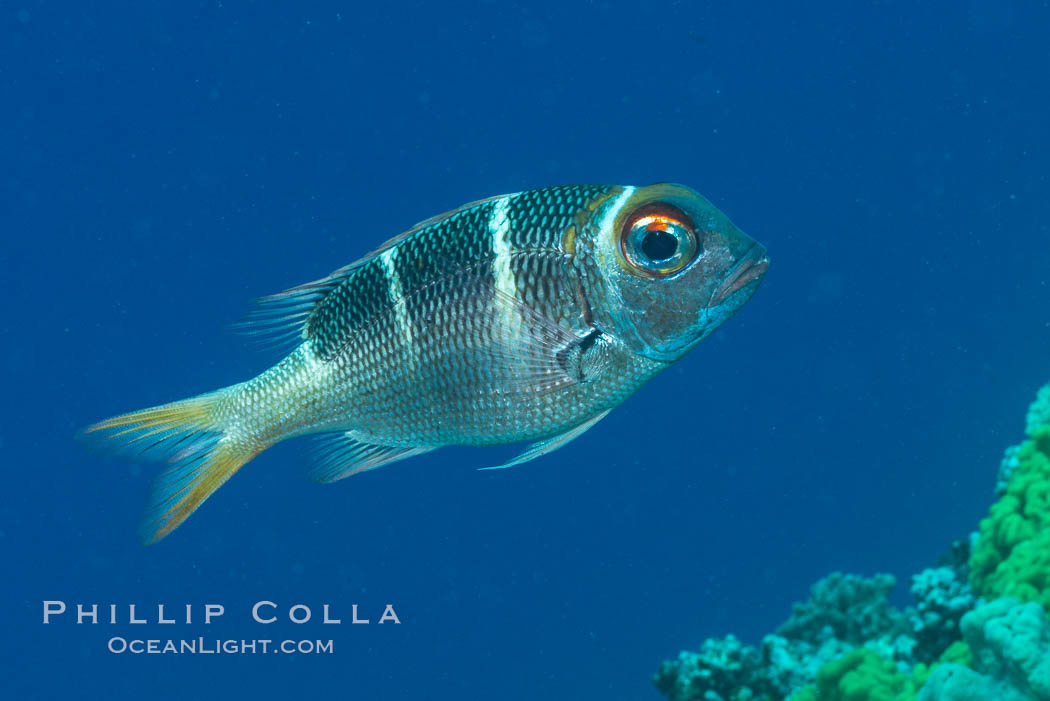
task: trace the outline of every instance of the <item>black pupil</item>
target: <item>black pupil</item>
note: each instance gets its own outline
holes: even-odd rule
[[[656,230],[650,230],[645,235],[641,243],[641,248],[646,257],[655,261],[664,261],[674,256],[678,247],[678,241],[676,237],[666,231]]]

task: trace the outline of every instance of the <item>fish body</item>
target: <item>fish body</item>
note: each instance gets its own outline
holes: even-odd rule
[[[320,279],[263,299],[243,325],[249,332],[293,341],[294,347],[282,361],[253,379],[205,395],[117,417],[89,426],[81,434],[118,449],[169,463],[159,478],[140,532],[148,543],[166,536],[249,459],[284,438],[321,433],[313,476],[320,481],[331,481],[448,445],[489,445],[529,441],[529,448],[505,466],[531,460],[574,439],[712,332],[750,298],[768,267],[765,251],[697,193],[681,185],[661,184],[645,187],[574,185],[543,188],[478,201],[418,224],[365,257]]]

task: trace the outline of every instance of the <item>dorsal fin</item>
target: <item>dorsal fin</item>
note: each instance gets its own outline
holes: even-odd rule
[[[464,211],[510,195],[497,195],[468,203],[420,222],[398,235],[388,240],[370,253],[322,278],[293,287],[278,293],[256,299],[256,308],[246,314],[244,318],[233,325],[235,331],[258,339],[267,347],[297,344],[306,338],[306,331],[312,315],[321,301],[333,290],[352,277],[354,273],[373,259],[418,232]]]
[[[247,313],[243,319],[232,326],[236,332],[254,337],[268,347],[299,343],[305,338],[305,329],[311,313],[318,303],[333,289],[349,278],[360,265],[362,261],[356,261],[323,278],[296,286],[278,293],[256,299],[256,308]]]

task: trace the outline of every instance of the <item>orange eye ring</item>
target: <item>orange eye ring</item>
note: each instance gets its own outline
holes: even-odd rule
[[[621,233],[620,242],[624,258],[635,272],[652,277],[665,277],[679,272],[695,260],[700,251],[700,243],[689,218],[677,208],[669,204],[660,202],[642,206],[628,218]]]

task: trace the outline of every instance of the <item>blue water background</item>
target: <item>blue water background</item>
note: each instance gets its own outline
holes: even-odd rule
[[[648,679],[662,659],[728,631],[753,642],[783,619],[813,581],[832,569],[906,576],[932,563],[953,538],[966,537],[988,506],[1001,450],[1020,438],[1024,408],[1050,369],[1050,8],[1038,2],[717,3],[689,2],[427,3],[65,3],[27,0],[0,4],[0,268],[3,278],[0,557],[3,563],[0,698],[657,699]],[[328,486],[304,479],[304,441],[280,445],[253,461],[166,541],[146,549],[134,534],[153,468],[93,457],[71,439],[84,423],[244,380],[275,361],[224,330],[259,296],[322,276],[419,220],[475,198],[547,184],[582,182],[645,184],[668,179],[696,187],[769,249],[774,265],[754,300],[709,340],[572,445],[532,464],[505,471],[475,472],[514,453],[514,449],[450,449]],[[130,656],[105,651],[110,636],[334,639],[334,656]],[[40,624],[44,600],[142,606],[222,603],[228,613],[210,626]],[[249,607],[259,599],[331,607],[343,626],[250,623]],[[374,625],[387,602],[394,603],[402,625]],[[352,602],[374,623],[348,626]]]

